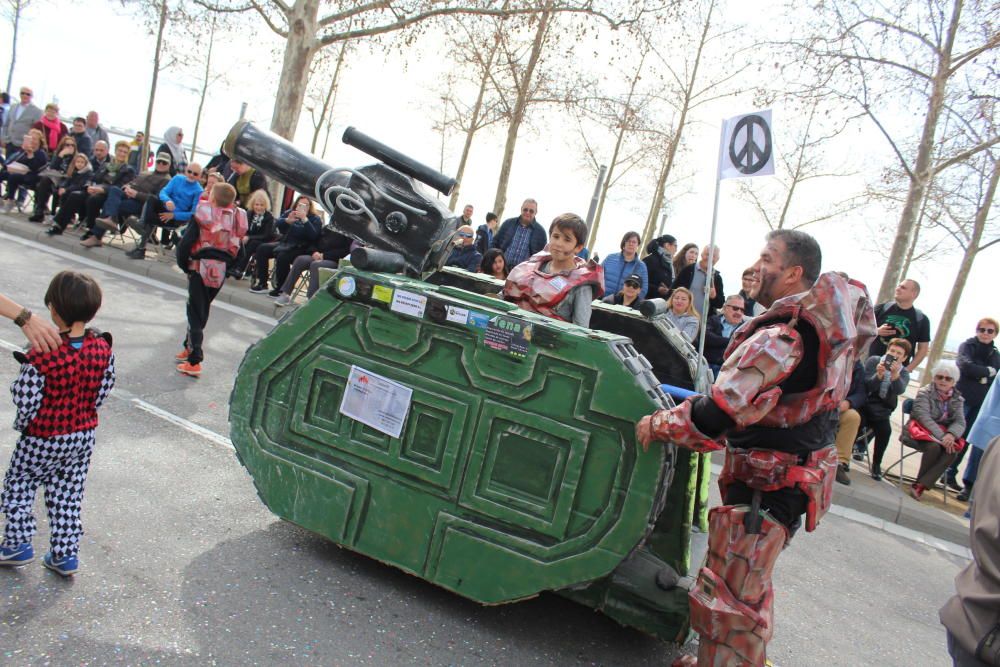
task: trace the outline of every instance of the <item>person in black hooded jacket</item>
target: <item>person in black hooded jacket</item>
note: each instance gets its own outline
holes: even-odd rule
[[[965,340],[959,347],[956,362],[961,374],[956,387],[965,399],[966,430],[962,437],[967,437],[978,415],[986,395],[1000,368],[1000,355],[994,343],[1000,329],[997,320],[987,317],[977,322],[976,335]],[[956,489],[961,488],[957,481],[958,468],[965,455],[967,447],[962,449],[947,471],[947,481],[949,486]],[[969,494],[967,489],[963,489],[958,498],[968,500]]]
[[[651,240],[646,247],[647,255],[642,259],[647,268],[648,289],[645,298],[668,298],[673,282],[673,256],[677,249],[676,238],[668,234]]]

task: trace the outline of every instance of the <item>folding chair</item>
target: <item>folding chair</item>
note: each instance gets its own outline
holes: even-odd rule
[[[903,470],[903,463],[905,459],[915,454],[919,453],[918,450],[911,449],[908,453],[905,445],[900,438],[900,456],[899,460],[891,465],[883,471],[883,475],[887,475],[891,469],[899,465],[898,480],[900,490],[903,490],[904,479]],[[905,425],[912,411],[913,403],[913,399],[908,398],[903,401],[902,406],[901,424],[900,431],[905,428]]]

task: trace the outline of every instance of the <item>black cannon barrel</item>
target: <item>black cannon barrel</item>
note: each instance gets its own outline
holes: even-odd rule
[[[354,147],[379,160],[393,168],[420,181],[445,195],[450,195],[456,184],[456,180],[445,175],[376,140],[353,127],[348,127],[341,138],[343,142]]]
[[[260,128],[248,121],[242,120],[234,125],[225,139],[223,146],[225,153],[231,158],[235,158],[262,169],[271,177],[296,191],[313,197],[319,178],[331,168],[320,160],[296,147],[292,143],[280,136]]]
[[[372,248],[402,256],[406,272],[415,275],[437,268],[451,251],[450,239],[458,224],[458,218],[423,188],[415,188],[416,180],[433,176],[444,179],[441,175],[376,142],[382,152],[374,155],[387,162],[353,168],[332,168],[320,160],[297,148],[284,138],[241,120],[231,130],[224,143],[225,154],[247,163],[294,190],[318,200],[328,212],[330,227]],[[409,174],[400,167],[400,159],[409,163]],[[387,264],[385,270],[398,270],[394,264]],[[358,133],[363,143],[372,141]],[[390,154],[398,157],[389,165]],[[427,172],[419,176],[414,170]]]

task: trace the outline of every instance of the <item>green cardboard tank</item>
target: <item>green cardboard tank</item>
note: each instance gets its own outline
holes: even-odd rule
[[[660,314],[649,318],[620,307],[595,304],[591,330],[518,309],[494,296],[503,284],[487,277],[437,265],[456,223],[442,214],[439,230],[420,230],[429,241],[423,257],[372,249],[351,255],[354,264],[392,265],[400,274],[343,265],[315,296],[248,350],[237,375],[230,406],[232,440],[264,503],[276,515],[346,547],[404,570],[482,604],[512,603],[550,590],[600,610],[620,622],[669,641],[684,641],[688,634],[687,575],[692,566],[691,525],[704,527],[708,459],[670,446],[642,450],[634,435],[634,423],[654,410],[672,405],[660,382],[704,391],[708,377],[698,374],[693,350]],[[306,159],[280,139],[242,123],[231,132],[226,151],[303,192],[312,179],[319,198],[327,173],[292,177],[288,162]],[[381,190],[408,204],[426,203],[368,173],[366,179],[344,186],[376,198]],[[370,242],[385,229],[351,229],[343,209],[326,199],[335,227]],[[376,221],[386,218],[365,200]],[[348,203],[351,217],[367,217]]]

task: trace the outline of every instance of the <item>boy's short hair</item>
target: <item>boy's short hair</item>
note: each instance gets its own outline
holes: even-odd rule
[[[215,205],[224,208],[231,206],[235,201],[237,194],[236,188],[227,183],[216,183],[211,190],[210,197]]]
[[[487,223],[498,218],[496,214],[492,212],[488,212],[486,215],[486,221]]]
[[[587,224],[577,215],[572,213],[565,213],[556,217],[550,225],[549,232],[550,236],[554,228],[564,232],[569,232],[573,235],[577,245],[585,245],[588,232]]]
[[[903,349],[906,355],[909,356],[912,351],[912,344],[907,339],[901,338],[892,338],[886,347],[886,349],[893,346],[897,346]]]
[[[68,326],[78,322],[86,323],[93,319],[100,308],[102,303],[102,292],[96,280],[85,274],[67,270],[57,273],[52,279],[49,285],[44,298],[44,304],[51,307],[63,322]]]

